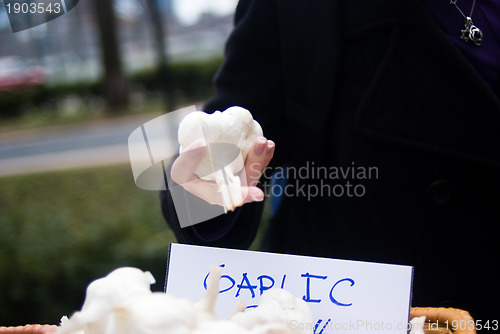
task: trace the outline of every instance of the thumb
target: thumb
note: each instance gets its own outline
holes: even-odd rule
[[[251,187],[246,187],[242,188],[243,192],[244,199],[242,204],[254,202],[260,202],[264,200],[265,196],[264,192],[259,188],[254,186],[249,186]]]

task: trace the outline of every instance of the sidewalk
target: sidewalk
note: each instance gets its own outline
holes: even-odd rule
[[[160,113],[151,113],[149,114],[133,115],[89,121],[77,124],[50,126],[37,129],[23,130],[0,133],[0,177],[30,173],[51,171],[103,165],[129,163],[128,148],[128,137],[132,131],[146,122],[162,114]]]

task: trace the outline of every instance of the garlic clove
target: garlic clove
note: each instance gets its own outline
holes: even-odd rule
[[[215,305],[217,298],[219,294],[219,284],[222,273],[222,267],[216,266],[212,266],[210,269],[209,275],[207,279],[207,289],[205,294],[201,300],[197,304],[196,302],[196,307],[204,312],[206,312],[215,316]]]
[[[230,320],[248,329],[253,330],[260,326],[273,325],[283,325],[286,331],[292,320],[298,323],[311,324],[313,320],[312,313],[305,301],[294,297],[291,293],[285,290],[274,288],[275,289],[266,290],[262,295],[256,308],[250,309],[242,313],[235,314]],[[310,332],[306,327],[302,330],[294,331],[296,333],[305,334]]]
[[[112,326],[110,326],[110,333],[131,334],[161,334],[166,332],[176,334],[189,333],[196,327],[198,322],[207,321],[209,317],[198,311],[192,303],[188,300],[174,297],[161,292],[153,292],[150,294],[145,294],[137,295],[127,299],[125,302],[115,307],[113,311],[113,315]]]

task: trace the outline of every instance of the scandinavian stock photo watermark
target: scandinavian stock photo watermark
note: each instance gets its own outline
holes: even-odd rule
[[[346,332],[370,332],[413,331],[419,332],[419,330],[430,329],[437,329],[437,324],[427,323],[423,324],[401,323],[395,323],[379,320],[381,321],[376,321],[364,319],[343,321],[335,321],[333,319],[324,323],[321,320],[315,323],[301,322],[295,320],[289,321],[289,328],[293,331],[309,331],[316,334]]]
[[[358,198],[363,197],[367,191],[367,183],[371,180],[379,180],[379,169],[375,166],[361,166],[352,161],[350,164],[342,166],[326,166],[318,165],[313,161],[307,161],[302,166],[268,167],[264,170],[262,177],[265,180],[273,180],[270,182],[264,182],[260,185],[267,197],[301,197],[305,198],[309,201],[317,197],[339,197]],[[250,166],[251,171],[254,166]]]

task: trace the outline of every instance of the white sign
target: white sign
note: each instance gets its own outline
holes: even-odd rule
[[[194,302],[201,299],[206,289],[206,280],[210,266],[217,265],[223,267],[220,285],[220,292],[216,307],[217,314],[222,318],[227,318],[239,298],[250,306],[255,306],[258,302],[259,297],[265,290],[278,287],[289,291],[309,304],[314,314],[314,324],[291,324],[291,326],[310,326],[316,334],[341,333],[407,333],[407,326],[409,315],[413,267],[405,266],[280,254],[175,244],[171,244],[167,272],[166,292],[171,295],[188,299]]]

